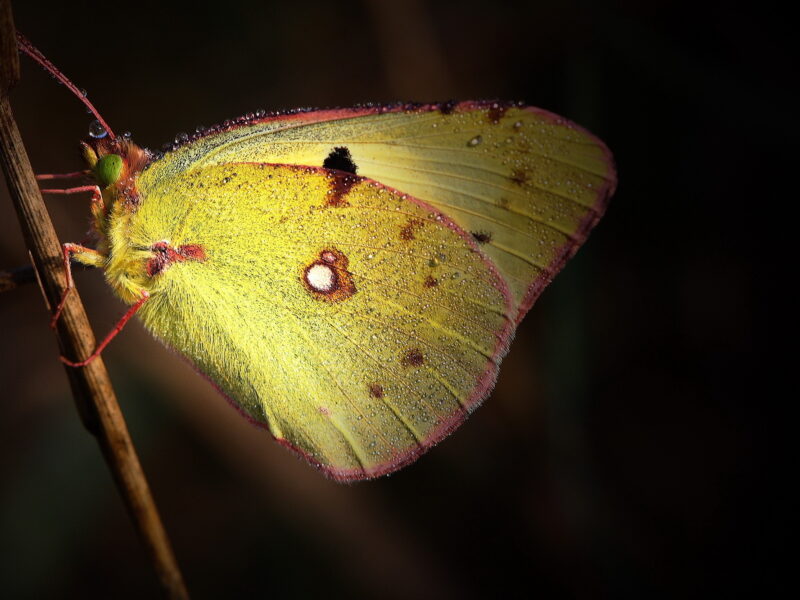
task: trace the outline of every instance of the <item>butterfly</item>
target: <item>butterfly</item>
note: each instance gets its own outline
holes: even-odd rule
[[[73,189],[93,192],[91,208],[94,245],[64,244],[65,259],[102,269],[114,293],[131,308],[92,356],[72,366],[80,366],[95,357],[135,313],[154,336],[186,358],[240,413],[332,478],[343,481],[375,478],[406,466],[458,427],[491,391],[518,324],[545,287],[582,244],[603,213],[617,183],[613,159],[605,144],[586,130],[552,113],[516,102],[489,101],[375,105],[341,109],[254,113],[190,135],[182,134],[160,154],[136,145],[129,136],[116,136],[86,98],[22,36],[19,46],[70,88],[98,118],[82,148],[94,184]]]

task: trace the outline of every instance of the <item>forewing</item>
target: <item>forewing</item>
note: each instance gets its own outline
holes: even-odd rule
[[[165,177],[191,166],[246,161],[333,167],[356,172],[425,201],[441,211],[474,237],[508,283],[518,322],[547,283],[577,249],[603,212],[617,181],[610,152],[602,142],[578,126],[540,109],[494,102],[467,102],[458,104],[383,107],[309,112],[262,119],[221,129],[193,141],[170,154],[157,166]]]
[[[274,436],[338,479],[359,479],[389,472],[409,462],[456,427],[490,390],[514,327],[514,308],[505,282],[468,234],[433,207],[368,180],[326,170],[261,164],[223,164],[185,171],[167,180],[156,171],[144,171],[137,182],[142,199],[128,233],[132,244],[146,247],[163,240],[175,248],[185,245],[201,246],[206,260],[177,262],[155,276],[152,296],[139,313],[148,329],[195,364],[251,420],[268,426]]]

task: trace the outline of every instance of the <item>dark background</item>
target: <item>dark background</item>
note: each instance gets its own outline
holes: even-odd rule
[[[237,416],[209,386],[146,334],[138,323],[129,326],[104,355],[189,587],[197,599],[251,595],[278,597],[476,598],[527,595],[543,598],[696,597],[774,593],[781,590],[790,515],[781,482],[766,473],[783,446],[775,411],[793,398],[764,367],[779,330],[788,273],[776,263],[791,243],[798,123],[789,91],[797,68],[790,51],[793,22],[763,2],[745,11],[724,2],[652,2],[320,1],[230,3],[191,6],[83,2],[15,3],[16,26],[88,94],[117,133],[130,130],[140,144],[157,148],[177,133],[260,109],[347,105],[367,101],[493,98],[522,99],[580,122],[604,139],[616,155],[621,183],[605,219],[521,325],[492,397],[460,430],[412,466],[379,481],[346,486],[328,481]],[[32,285],[0,295],[0,579],[5,597],[147,597],[158,593],[153,575],[93,439],[79,425],[38,288]],[[22,80],[12,98],[33,165],[40,173],[81,169],[77,146],[90,121],[79,103],[25,57]],[[106,332],[123,311],[97,272],[80,272],[76,279],[98,335]],[[87,230],[87,200],[53,197],[47,200],[62,240],[78,242]],[[0,268],[23,265],[27,256],[4,187],[0,193]]]

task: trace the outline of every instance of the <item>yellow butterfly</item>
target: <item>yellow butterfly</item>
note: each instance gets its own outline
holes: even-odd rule
[[[97,187],[92,204],[93,225],[98,241],[94,248],[66,244],[65,257],[102,269],[110,286],[131,308],[115,330],[136,313],[155,336],[184,356],[245,416],[335,480],[357,480],[386,474],[406,465],[454,430],[490,393],[517,325],[547,284],[575,252],[601,216],[617,182],[608,147],[584,129],[551,113],[520,103],[486,102],[393,105],[250,115],[176,140],[165,154],[155,154],[101,126],[82,147]],[[23,39],[22,49],[67,81]]]

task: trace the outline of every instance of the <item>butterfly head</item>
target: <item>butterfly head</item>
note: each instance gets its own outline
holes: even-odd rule
[[[93,173],[101,187],[105,188],[115,183],[120,180],[125,165],[121,155],[112,153],[99,158],[95,163],[92,169]]]
[[[123,139],[96,138],[92,137],[81,143],[82,154],[92,174],[100,188],[104,190],[115,190],[133,199],[132,193],[135,189],[135,181],[136,177],[152,159],[150,153],[127,138]]]

